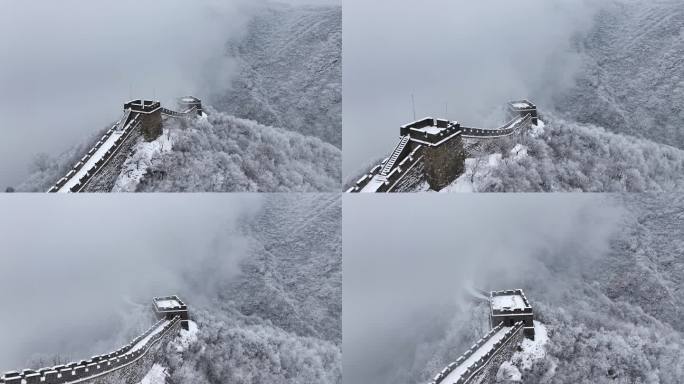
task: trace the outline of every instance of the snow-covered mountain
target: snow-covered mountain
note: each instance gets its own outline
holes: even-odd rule
[[[665,194],[651,195],[638,194],[613,197],[625,212],[624,221],[612,239],[610,249],[605,256],[589,263],[575,263],[575,267],[562,271],[550,263],[543,270],[563,293],[555,297],[542,286],[531,287],[529,292],[538,298],[537,311],[539,318],[548,324],[550,337],[545,358],[535,363],[531,372],[524,374],[524,382],[628,383],[641,382],[678,383],[684,381],[684,359],[682,353],[684,342],[682,323],[684,295],[680,287],[684,277],[684,265],[681,254],[684,244],[678,235],[684,225],[684,198],[680,195]]]
[[[167,365],[174,383],[249,383],[253,382],[341,383],[341,301],[342,287],[341,198],[337,195],[307,195],[274,195],[266,201],[263,210],[255,218],[245,221],[242,231],[249,238],[248,253],[241,266],[242,274],[237,280],[219,289],[206,305],[194,310],[194,317],[199,326],[198,340],[181,353],[169,352]]]
[[[684,104],[684,38],[684,3],[677,0],[638,1],[630,0],[611,0],[605,4],[595,19],[593,28],[587,36],[577,42],[577,48],[581,57],[582,67],[575,86],[566,92],[556,95],[555,108],[578,121],[599,125],[611,131],[642,137],[684,149],[684,112],[682,108]]]
[[[312,7],[294,7],[284,5],[265,8],[249,23],[247,35],[239,41],[231,41],[228,45],[228,55],[237,59],[238,72],[227,92],[214,96],[211,102],[217,109],[264,124],[276,126],[317,137],[340,148],[342,144],[342,123],[341,119],[342,105],[342,65],[341,60],[342,38],[342,9],[338,6]]]

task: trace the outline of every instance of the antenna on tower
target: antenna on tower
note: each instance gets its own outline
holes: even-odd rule
[[[416,116],[415,103],[414,95],[412,92],[411,96],[412,104],[413,115],[413,119],[414,121],[416,120]]]
[[[448,119],[448,102],[446,102],[445,105],[445,119]]]

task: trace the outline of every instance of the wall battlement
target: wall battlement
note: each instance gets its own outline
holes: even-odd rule
[[[110,384],[118,383],[131,384],[138,383],[150,368],[159,353],[163,353],[166,344],[180,333],[182,319],[179,314],[170,319],[166,318],[161,319],[144,333],[122,347],[110,353],[94,356],[87,360],[49,367],[42,368],[38,370],[26,369],[20,372],[16,371],[6,372],[0,379],[0,384],[67,384],[71,383]]]

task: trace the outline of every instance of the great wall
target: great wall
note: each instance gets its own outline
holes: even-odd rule
[[[95,384],[136,384],[140,382],[150,369],[154,363],[160,361],[168,343],[179,335],[181,329],[188,329],[189,321],[187,305],[177,296],[168,296],[153,298],[153,309],[159,321],[145,332],[124,346],[110,353],[94,356],[87,360],[35,370],[29,369],[18,371],[7,372],[0,379],[0,384],[70,384],[74,383]]]
[[[388,158],[357,180],[355,184],[347,190],[348,193],[371,192],[402,192],[413,179],[425,178],[432,190],[440,190],[452,182],[464,172],[466,155],[463,139],[482,140],[503,138],[522,132],[533,125],[538,125],[538,116],[537,107],[528,100],[510,101],[507,106],[509,121],[498,129],[464,127],[458,122],[428,117],[400,127],[400,140]]]
[[[162,133],[162,128],[164,119],[172,118],[177,119],[186,119],[200,116],[204,113],[201,100],[192,96],[185,96],[178,100],[179,111],[163,108],[159,101],[145,100],[134,100],[124,104],[122,118],[108,130],[94,146],[61,178],[47,191],[51,193],[64,193],[87,192],[100,174],[108,167],[121,165],[127,154],[128,149],[134,144],[137,138],[141,136],[148,141],[156,140]]]
[[[478,384],[495,382],[497,372],[502,363],[509,360],[514,354],[524,337],[534,340],[535,335],[533,319],[534,315],[532,308],[524,293],[520,288],[515,290],[494,291],[489,294],[488,300],[490,307],[489,318],[491,329],[488,333],[469,348],[465,353],[434,376],[430,384]]]

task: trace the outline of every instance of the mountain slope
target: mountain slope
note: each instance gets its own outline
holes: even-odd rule
[[[640,382],[679,383],[684,380],[684,369],[682,326],[684,292],[680,289],[684,274],[684,264],[681,259],[682,242],[677,235],[684,224],[684,197],[670,194],[617,196],[613,199],[626,210],[624,220],[612,238],[609,252],[592,263],[576,263],[574,272],[561,271],[549,262],[540,274],[549,276],[549,283],[553,282],[555,296],[537,282],[530,290],[536,302],[536,314],[550,326],[550,340],[545,358],[535,363],[532,372],[524,373],[523,380],[527,382],[625,383]]]
[[[480,191],[533,192],[559,192],[563,191],[586,192],[624,192],[669,191],[680,190],[684,185],[684,151],[665,145],[638,138],[607,132],[601,127],[583,125],[570,122],[547,115],[549,121],[542,135],[538,137],[526,136],[520,143],[526,147],[526,156],[512,156],[500,163],[478,181]]]
[[[168,362],[174,382],[215,383],[289,382],[306,383],[341,383],[341,281],[342,265],[341,240],[341,197],[332,195],[273,195],[264,202],[264,207],[257,217],[246,221],[241,230],[250,239],[246,251],[248,255],[241,265],[242,274],[237,280],[220,288],[211,304],[194,312],[200,329],[198,341],[181,354],[170,353]]]
[[[250,23],[245,37],[238,41],[231,41],[227,47],[228,55],[237,59],[238,73],[234,78],[229,90],[212,98],[211,103],[219,110],[244,118],[314,136],[341,148],[342,73],[341,60],[341,22],[342,12],[341,7],[294,7],[282,5],[261,9]]]
[[[611,131],[642,137],[684,149],[684,112],[681,107],[684,103],[684,3],[677,0],[636,1],[630,0],[613,0],[605,5],[596,18],[594,29],[577,45],[582,58],[583,66],[574,88],[556,97],[556,109],[578,121],[600,125]]]
[[[309,192],[338,190],[340,186],[341,150],[314,137],[308,137],[282,129],[263,126],[254,122],[219,113],[212,113],[207,121],[196,121],[187,128],[179,126],[169,128],[174,138],[173,150],[157,153],[151,160],[151,164],[137,189],[146,192],[218,192],[222,191],[283,192]]]

